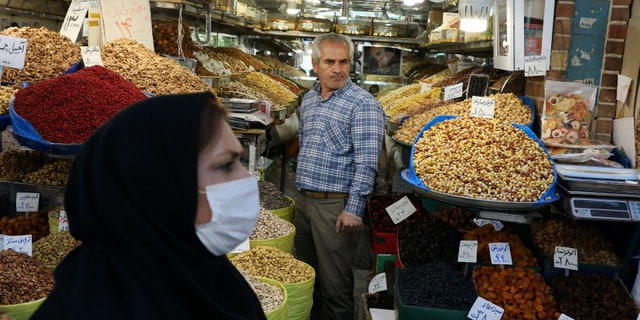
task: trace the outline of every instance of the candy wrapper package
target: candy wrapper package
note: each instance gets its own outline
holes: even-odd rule
[[[566,145],[589,146],[594,144],[590,137],[589,128],[595,104],[597,87],[571,82],[562,82],[549,80],[545,82],[545,104],[541,118],[541,139],[546,146],[561,146]]]

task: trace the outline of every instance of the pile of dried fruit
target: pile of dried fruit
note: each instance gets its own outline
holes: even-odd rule
[[[54,289],[54,279],[52,271],[45,266],[36,259],[24,253],[18,252],[11,250],[0,251],[0,304],[5,305],[19,304],[34,301],[46,297]]]

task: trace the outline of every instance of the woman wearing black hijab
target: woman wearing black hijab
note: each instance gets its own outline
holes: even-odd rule
[[[75,159],[66,188],[64,202],[71,234],[83,244],[68,254],[55,270],[56,287],[30,319],[265,319],[265,315],[255,294],[224,253],[250,235],[258,216],[257,184],[240,162],[242,148],[226,121],[226,112],[212,92],[158,96],[140,101],[126,108],[93,133]],[[233,201],[241,195],[251,210],[233,210],[233,203],[212,204],[212,200],[222,202]],[[215,188],[239,183],[235,187]]]

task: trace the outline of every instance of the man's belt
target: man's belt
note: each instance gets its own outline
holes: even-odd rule
[[[344,198],[348,197],[348,193],[327,192],[315,191],[308,190],[302,189],[301,192],[306,195],[313,198],[322,198],[326,199],[339,198]]]

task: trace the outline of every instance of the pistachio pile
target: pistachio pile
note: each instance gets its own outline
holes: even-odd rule
[[[238,268],[252,275],[263,277],[275,280],[285,284],[290,284],[303,282],[311,279],[315,277],[315,271],[311,266],[297,259],[292,255],[274,247],[264,246],[258,246],[249,250],[242,252],[229,260]]]

